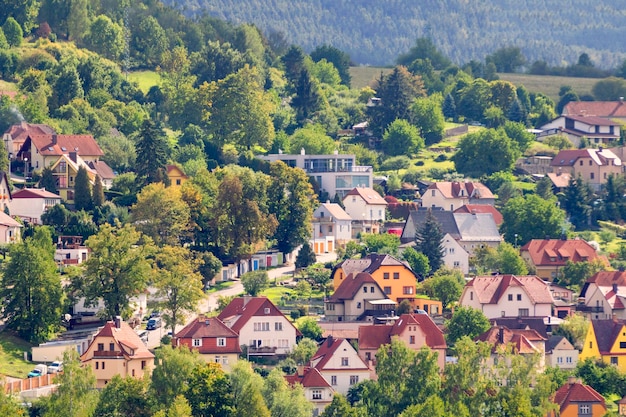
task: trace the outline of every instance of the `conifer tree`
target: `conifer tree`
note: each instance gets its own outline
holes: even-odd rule
[[[88,211],[93,209],[93,202],[91,185],[89,179],[86,168],[82,166],[79,169],[75,179],[74,194],[74,201],[76,210],[84,210]]]
[[[429,262],[431,274],[437,271],[443,264],[443,247],[442,243],[444,236],[439,223],[430,210],[428,210],[426,220],[419,229],[416,235],[416,249],[427,257]]]
[[[54,177],[52,169],[46,166],[42,171],[41,178],[39,182],[39,187],[44,189],[49,192],[57,194],[58,192],[56,185],[56,181]]]
[[[136,140],[136,171],[139,184],[144,185],[156,182],[162,182],[165,177],[165,168],[169,155],[169,150],[166,138],[163,130],[159,127],[150,119],[146,119],[143,124]]]
[[[105,199],[103,186],[102,181],[99,175],[96,178],[95,183],[93,189],[92,196],[93,206],[96,207],[100,207],[104,203]]]

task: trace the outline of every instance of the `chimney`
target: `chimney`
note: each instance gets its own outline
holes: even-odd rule
[[[77,152],[71,151],[73,152],[69,152],[69,157],[73,162],[77,163]]]
[[[617,294],[618,290],[618,286],[617,283],[613,283],[612,285],[612,289],[615,294]]]
[[[243,306],[247,305],[247,303],[253,298],[249,295],[244,295],[243,298]]]
[[[52,134],[52,144],[55,145],[57,144],[57,134],[55,133],[56,134]]]
[[[578,381],[576,377],[574,376],[569,376],[568,379],[568,384],[572,385],[577,383]]]
[[[297,365],[297,374],[299,377],[303,377],[304,375],[305,366],[303,365]]]
[[[122,320],[121,316],[116,316],[114,320],[115,326],[117,329],[121,328],[121,324]]]
[[[327,346],[330,347],[332,346],[333,342],[333,336],[331,335],[329,335],[327,339]]]

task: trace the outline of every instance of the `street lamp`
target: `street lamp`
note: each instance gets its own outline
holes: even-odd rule
[[[514,247],[517,247],[517,243],[518,235],[516,232],[514,235]]]
[[[24,180],[26,184],[28,173],[28,157],[24,157]]]

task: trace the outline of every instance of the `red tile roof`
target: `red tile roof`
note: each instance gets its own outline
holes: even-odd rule
[[[286,375],[285,378],[289,384],[293,386],[297,383],[300,383],[303,387],[308,388],[332,388],[331,386],[324,378],[316,368],[312,367],[306,367],[302,376],[298,375],[297,373],[292,375]]]
[[[599,259],[608,266],[608,260],[598,255],[593,246],[581,239],[572,239],[568,240],[556,239],[533,239],[524,245],[520,250],[522,252],[527,252],[535,266],[564,266],[568,260],[573,262],[592,261]],[[550,259],[554,257],[554,262]]]
[[[112,179],[115,178],[115,174],[110,166],[106,162],[102,161],[91,161],[86,164],[99,175],[102,180]]]
[[[516,329],[512,330],[504,326],[492,326],[489,330],[478,336],[476,340],[490,343],[493,346],[491,351],[496,351],[499,346],[512,344],[516,352],[521,354],[530,353],[535,353],[541,349],[535,344],[538,342],[545,342],[546,338],[542,337],[539,333],[531,329]]]
[[[12,196],[13,199],[18,198],[18,199],[31,198],[38,198],[57,199],[61,200],[61,197],[44,189],[30,188],[25,188],[20,190],[15,191]]]
[[[503,221],[503,217],[501,213],[493,206],[488,204],[467,204],[460,207],[453,212],[456,213],[491,213],[496,225],[500,226]]]
[[[599,117],[590,115],[567,115],[566,118],[569,119],[587,124],[587,125],[598,126],[620,126],[620,124],[618,123],[603,117]]]
[[[589,386],[576,381],[577,382],[572,381],[567,383],[559,388],[554,395],[553,402],[557,404],[562,413],[571,403],[600,403],[605,409],[605,400],[599,393]]]
[[[92,135],[59,135],[53,134],[39,135],[29,134],[19,153],[27,152],[30,142],[38,150],[41,155],[48,156],[58,156],[72,152],[76,152],[80,156],[104,156],[103,152],[95,140]]]
[[[402,314],[398,320],[392,325],[377,325],[361,326],[359,329],[359,348],[366,349],[377,349],[382,345],[391,343],[392,337],[401,335],[409,325],[417,325],[424,335],[426,345],[432,349],[446,348],[447,347],[443,333],[441,330],[427,314]]]
[[[344,342],[350,344],[345,339],[336,339],[329,336],[320,346],[311,359],[311,363],[315,363],[315,368],[319,370],[323,370],[332,357]],[[356,356],[358,359],[357,364],[352,364],[349,369],[356,370],[360,369],[365,370],[369,369],[360,357]]]
[[[370,274],[365,272],[355,273],[349,274],[340,284],[328,301],[331,302],[340,302],[344,300],[352,300],[356,294],[357,294],[365,284],[376,285],[379,289],[381,293],[383,292]]]
[[[598,286],[606,286],[611,287],[615,284],[619,286],[626,286],[626,271],[599,271],[587,280],[587,283],[594,283]]]
[[[219,346],[215,343],[202,343],[202,346],[192,348],[200,353],[241,353],[241,349],[239,345],[237,333],[224,324],[222,321],[215,317],[208,317],[200,315],[189,323],[180,331],[176,333],[174,340],[181,339],[209,339],[224,338],[232,340],[226,342],[225,346]]]
[[[445,198],[457,198],[461,197],[474,198],[488,198],[492,199],[495,198],[493,194],[489,188],[480,182],[456,182],[458,181],[450,182],[443,181],[441,182],[434,182],[427,188],[430,190],[437,189],[442,193]]]
[[[479,276],[472,279],[465,287],[473,287],[481,304],[498,304],[501,298],[509,287],[522,287],[530,299],[535,304],[552,304],[554,300],[552,296],[547,283],[537,276],[495,275],[497,276]]]
[[[348,192],[344,198],[344,200],[349,196],[356,195],[361,197],[367,204],[372,205],[387,205],[387,202],[374,189],[365,187],[357,187]]]
[[[604,165],[610,165],[609,161],[613,161],[613,165],[619,166],[623,165],[621,159],[611,151],[607,149],[570,149],[566,150],[561,150],[553,159],[550,165],[554,167],[570,167],[574,165],[579,158],[589,158],[593,160],[595,164],[599,166]]]
[[[154,358],[154,354],[151,353],[135,331],[124,321],[120,321],[120,328],[116,327],[115,322],[109,321],[104,326],[94,337],[90,346],[97,342],[99,337],[111,337],[117,342],[121,349],[123,354],[126,359],[147,359]],[[81,359],[84,360],[84,353]]]
[[[382,266],[386,266],[390,265],[395,266],[402,266],[406,267],[408,271],[412,272],[417,281],[418,277],[413,272],[407,262],[399,260],[390,255],[372,253],[364,258],[356,259],[348,259],[341,262],[334,267],[332,275],[334,276],[335,271],[339,268],[341,268],[346,276],[350,274],[357,274],[361,272],[372,274]]]
[[[5,133],[10,135],[15,148],[19,150],[19,147],[15,147],[15,145],[21,146],[24,142],[29,134],[37,135],[41,135],[52,134],[56,133],[53,128],[47,125],[43,124],[32,124],[22,121],[21,123],[10,126],[8,130]]]
[[[626,106],[624,101],[576,101],[574,102],[570,102],[563,108],[563,114],[571,116],[575,115],[584,116],[594,116],[607,118],[610,117],[626,117]]]
[[[258,316],[280,316],[285,317],[283,313],[266,297],[254,297],[245,296],[235,298],[230,302],[218,316],[221,321],[226,322],[232,321],[230,328],[238,334],[243,326],[253,317]],[[294,327],[297,336],[302,336],[301,332],[287,319],[288,324]],[[268,313],[265,313],[265,309],[268,309]]]

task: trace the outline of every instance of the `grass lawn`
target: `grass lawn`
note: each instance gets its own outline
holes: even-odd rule
[[[234,284],[234,281],[222,281],[215,284],[211,285],[210,289],[205,293],[209,294],[218,291],[228,288]]]
[[[17,337],[6,331],[2,331],[0,334],[0,375],[5,375],[23,379],[33,368],[33,364],[30,362],[23,359],[24,357],[23,352],[30,350],[31,346],[29,343]]]
[[[157,72],[153,71],[136,71],[128,74],[128,80],[132,82],[137,82],[141,90],[146,94],[152,86],[157,86],[160,82],[160,76]]]
[[[294,290],[290,288],[282,286],[271,286],[262,292],[261,295],[268,297],[274,304],[278,304],[281,299],[281,297],[285,295],[289,297],[292,295]]]
[[[392,71],[392,68],[373,67],[367,66],[357,66],[355,67],[350,67],[351,83],[351,88],[356,89],[361,89],[372,84],[374,81],[380,77],[381,71],[386,74]]]
[[[509,81],[517,86],[522,85],[531,92],[542,92],[556,102],[559,101],[558,93],[561,86],[567,85],[571,86],[578,95],[590,94],[594,84],[602,79],[555,76],[532,75],[524,74],[508,74],[502,73],[498,75],[501,80]]]

